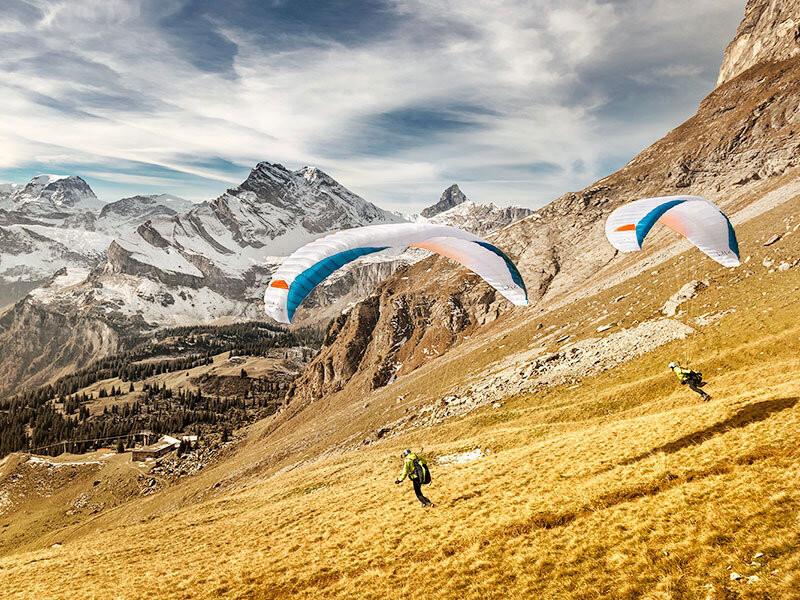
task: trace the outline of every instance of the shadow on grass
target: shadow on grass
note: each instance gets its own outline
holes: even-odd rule
[[[766,445],[753,448],[741,455],[723,458],[714,464],[698,469],[690,469],[679,472],[669,472],[655,479],[624,485],[601,494],[576,508],[559,511],[538,511],[522,519],[499,527],[488,535],[486,539],[509,539],[529,535],[535,530],[547,530],[569,526],[578,519],[621,504],[657,495],[681,485],[734,472],[741,466],[751,465],[776,457],[792,455],[797,449],[783,446]],[[659,453],[673,453],[690,446],[702,443],[715,436],[730,430],[744,427],[749,424],[766,420],[772,415],[793,407],[800,401],[798,397],[762,401],[747,405],[729,417],[713,425],[652,449],[635,457],[628,459],[621,464],[630,464]],[[477,494],[469,494],[456,498],[454,502],[470,499]]]
[[[661,453],[671,454],[693,445],[701,444],[715,436],[737,428],[741,428],[753,423],[765,420],[774,414],[793,407],[800,401],[799,397],[792,397],[762,401],[748,405],[726,419],[708,427],[688,434],[668,443],[658,446],[638,455],[620,462],[615,466],[626,466]]]
[[[491,536],[507,539],[528,535],[534,530],[551,529],[568,526],[580,517],[592,515],[600,511],[625,503],[654,496],[679,486],[711,477],[732,473],[742,466],[751,465],[776,457],[789,457],[796,460],[792,455],[792,450],[782,446],[765,445],[751,449],[750,451],[733,458],[727,458],[702,469],[690,469],[681,473],[669,473],[652,480],[622,486],[597,496],[576,509],[558,512],[548,511],[539,511],[522,520],[502,527]]]

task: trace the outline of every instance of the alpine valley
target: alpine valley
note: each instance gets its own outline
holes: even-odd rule
[[[263,320],[263,292],[270,275],[283,258],[307,242],[328,233],[352,227],[406,221],[405,217],[381,209],[350,191],[321,170],[308,166],[292,172],[280,164],[259,163],[244,182],[212,201],[195,204],[171,195],[135,196],[104,204],[79,176],[39,175],[25,185],[5,185],[0,191],[0,297],[7,306],[0,320],[0,367],[3,373],[0,391],[45,383],[57,374],[130,348],[145,333],[167,327],[219,324]],[[382,254],[360,260],[327,281],[306,301],[296,320],[300,326],[324,327],[331,318],[366,296],[398,267],[423,259],[428,253],[410,251],[400,255]],[[471,203],[455,185],[444,192],[441,200],[431,210],[431,221],[461,227],[483,235],[532,213],[527,209]],[[443,200],[452,196],[456,199],[444,207]]]

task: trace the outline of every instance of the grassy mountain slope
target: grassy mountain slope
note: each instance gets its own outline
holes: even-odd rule
[[[796,432],[800,422],[800,326],[796,318],[800,267],[779,268],[800,259],[799,196],[795,196],[739,228],[745,264],[738,270],[724,270],[692,250],[616,286],[535,318],[510,317],[439,360],[364,398],[326,398],[295,412],[288,409],[256,425],[229,459],[162,493],[102,513],[90,521],[2,549],[0,580],[10,597],[188,597],[546,598],[788,598],[799,587],[800,559],[796,520],[799,503]],[[362,445],[377,427],[437,399],[455,383],[492,370],[514,353],[539,346],[554,350],[553,325],[578,340],[598,336],[595,323],[614,321],[625,327],[659,318],[659,308],[689,274],[707,277],[710,283],[676,318],[699,332],[574,383],[541,387],[506,398],[500,409],[490,405],[430,427],[413,429]],[[417,508],[410,489],[393,486],[401,448],[422,446],[432,459],[481,447],[487,454],[475,462],[434,466],[429,494],[438,506],[430,512]],[[714,401],[702,404],[664,369],[667,361],[686,356],[707,375]],[[730,580],[732,572],[759,578],[751,583]],[[784,236],[771,246],[762,246],[774,233]]]

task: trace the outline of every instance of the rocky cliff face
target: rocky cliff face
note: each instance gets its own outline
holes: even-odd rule
[[[605,240],[603,228],[606,215],[623,202],[652,195],[695,194],[711,197],[730,212],[736,211],[755,188],[765,189],[778,177],[796,168],[800,159],[800,61],[761,65],[720,86],[702,102],[697,115],[642,152],[620,171],[579,192],[566,194],[542,209],[496,234],[493,241],[515,258],[525,280],[532,304],[549,302],[589,284],[588,292],[603,284],[603,267],[620,258]],[[298,382],[292,396],[295,401],[309,401],[351,386],[372,390],[413,369],[432,356],[437,356],[475,329],[512,309],[495,291],[442,258],[432,258],[398,272],[380,287],[376,294],[332,326],[325,346]]]
[[[800,0],[748,0],[745,15],[734,39],[726,49],[719,77],[718,84],[724,83],[734,78],[752,66],[769,62],[780,61],[800,56]]]

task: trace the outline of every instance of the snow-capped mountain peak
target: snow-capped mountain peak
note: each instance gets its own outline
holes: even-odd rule
[[[405,221],[402,216],[385,211],[347,189],[328,174],[312,166],[293,171],[280,164],[260,162],[242,183],[213,200],[194,205],[176,197],[137,195],[104,205],[94,212],[64,216],[56,207],[69,205],[70,193],[80,191],[83,180],[73,177],[54,180],[42,177],[28,186],[26,208],[46,206],[55,216],[34,218],[18,211],[6,212],[0,235],[4,269],[0,269],[0,283],[14,281],[42,281],[61,268],[78,269],[92,275],[83,283],[70,287],[69,293],[58,294],[60,308],[72,310],[88,302],[100,315],[111,311],[120,322],[160,324],[209,320],[224,315],[245,318],[261,318],[263,289],[278,262],[305,243],[331,232],[358,226]],[[375,277],[388,275],[395,265],[389,263],[376,265]],[[368,292],[364,278],[358,292]],[[338,287],[328,295],[341,294]],[[216,307],[208,313],[207,305]]]
[[[319,236],[337,230],[371,224],[401,222],[402,218],[381,209],[348,190],[325,173],[310,166],[294,172],[279,164],[261,162],[250,173],[243,183],[214,200],[196,205],[190,210],[171,216],[159,215],[146,224],[116,239],[114,252],[109,252],[109,270],[118,273],[160,273],[162,280],[172,280],[178,274],[190,275],[194,285],[213,285],[231,291],[243,287],[244,280],[250,281],[269,273],[280,258]]]
[[[296,173],[302,175],[307,182],[312,183],[318,182],[322,180],[327,181],[333,181],[329,175],[316,167],[310,166],[304,166],[296,171]]]
[[[75,176],[38,175],[25,185],[7,184],[0,186],[0,229],[0,299],[3,303],[18,299],[18,293],[32,283],[45,280],[61,268],[89,270],[105,258],[106,252],[114,238],[127,236],[148,219],[174,215],[189,210],[193,205],[187,201],[171,195],[138,196],[107,204],[100,202],[84,179]]]
[[[422,211],[421,215],[411,218],[416,221],[448,225],[464,229],[478,235],[487,235],[533,213],[531,209],[519,207],[509,207],[501,208],[492,203],[485,204],[477,203],[467,198],[456,185],[452,185],[444,191],[439,201],[434,205]]]
[[[453,184],[444,191],[437,203],[425,209],[421,213],[421,217],[431,218],[458,205],[468,201],[468,199],[457,184]]]
[[[45,174],[41,174],[32,178],[32,179],[29,185],[37,185],[43,188],[55,182],[60,180],[69,178],[71,176],[65,175]]]
[[[96,196],[90,187],[80,176],[37,175],[24,188],[13,192],[10,199],[14,210],[21,211],[37,217],[49,217],[65,213],[96,212],[102,208],[103,204]]]

